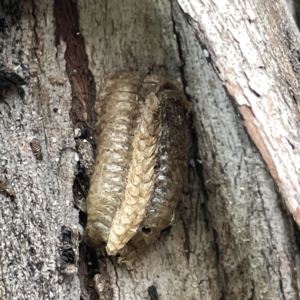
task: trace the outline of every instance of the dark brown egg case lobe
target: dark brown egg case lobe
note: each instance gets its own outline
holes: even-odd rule
[[[131,241],[131,244],[138,250],[144,248],[158,238],[162,230],[169,226],[174,218],[175,208],[181,195],[187,174],[187,167],[186,156],[187,146],[186,110],[187,104],[183,94],[175,88],[171,82],[167,87],[172,87],[172,90],[166,90],[162,89],[157,93],[159,97],[163,97],[161,109],[160,122],[162,123],[157,156],[157,173],[155,179],[154,189],[147,212],[147,214],[138,231]]]

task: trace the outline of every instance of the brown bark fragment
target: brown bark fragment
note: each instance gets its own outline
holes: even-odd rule
[[[259,151],[266,163],[270,172],[274,179],[280,187],[280,182],[278,182],[278,177],[276,168],[272,159],[272,157],[266,148],[264,139],[260,136],[259,129],[255,126],[256,120],[256,119],[251,110],[248,106],[244,105],[239,107],[239,108],[244,119],[244,124],[247,129],[248,132]]]

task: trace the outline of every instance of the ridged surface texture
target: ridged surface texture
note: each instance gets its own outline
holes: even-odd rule
[[[88,222],[86,230],[87,242],[93,246],[100,246],[103,242],[107,244],[106,250],[109,255],[121,254],[124,260],[132,261],[137,252],[141,251],[159,237],[161,230],[169,226],[173,219],[176,205],[181,196],[183,187],[186,181],[187,171],[186,156],[187,150],[186,133],[186,115],[189,105],[182,92],[176,84],[162,77],[154,75],[145,76],[138,73],[123,73],[106,80],[100,95],[100,100],[96,107],[96,111],[99,117],[97,128],[98,150],[87,203]]]
[[[156,153],[158,136],[160,127],[159,118],[159,100],[154,94],[150,94],[146,99],[145,104],[141,112],[141,117],[133,141],[133,153],[131,166],[128,174],[124,200],[114,219],[109,236],[106,249],[108,254],[113,255],[117,254],[124,246],[135,234],[145,216],[147,207],[154,187],[155,167],[157,158]]]
[[[107,78],[100,93],[99,101],[96,106],[96,112],[99,118],[96,127],[96,132],[98,145],[93,174],[91,178],[90,188],[87,200],[87,213],[88,217],[86,231],[86,238],[88,243],[92,246],[96,247],[101,246],[102,242],[107,242],[109,231],[115,214],[124,198],[127,175],[132,158],[132,153],[133,149],[132,144],[134,133],[140,113],[140,107],[142,99],[139,95],[142,82],[141,77],[139,73],[121,73],[111,78]]]
[[[186,158],[187,148],[186,141],[187,137],[185,112],[182,101],[185,99],[182,93],[176,90],[165,90],[158,94],[158,97],[163,99],[161,105],[160,123],[163,124],[158,141],[157,156],[157,171],[154,180],[154,189],[151,196],[146,216],[141,224],[137,233],[133,239],[132,243],[138,248],[151,244],[155,239],[159,237],[161,230],[169,226],[174,218],[175,208],[182,193],[183,187],[186,182],[187,174],[187,167]]]

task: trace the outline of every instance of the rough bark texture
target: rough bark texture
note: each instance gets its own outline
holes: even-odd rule
[[[185,76],[189,86],[188,92],[197,103],[196,107],[195,129],[209,131],[210,143],[199,134],[199,148],[202,153],[205,183],[213,184],[213,193],[220,192],[221,199],[208,207],[214,210],[212,224],[217,234],[217,242],[219,246],[219,261],[225,276],[225,295],[231,298],[236,298],[236,292],[243,293],[245,297],[259,299],[273,298],[278,299],[296,299],[299,294],[298,282],[299,262],[298,248],[294,248],[292,221],[284,216],[283,203],[256,152],[249,143],[241,126],[241,120],[228,111],[232,102],[227,100],[221,108],[220,89],[213,79],[201,80],[201,84],[207,82],[218,95],[209,101],[202,102],[195,71],[189,72],[192,68],[197,71],[201,66],[191,59],[194,55],[189,55],[186,61]],[[285,3],[277,2],[276,6],[270,6],[257,1],[249,1],[246,8],[240,1],[221,2],[219,7],[214,2],[179,1],[195,30],[197,40],[201,42],[204,54],[213,64],[222,82],[237,102],[246,127],[266,162],[272,175],[276,172],[280,174],[281,182],[277,181],[282,192],[293,193],[293,200],[297,200],[297,188],[295,181],[299,157],[298,148],[291,152],[292,146],[284,138],[273,140],[275,134],[284,135],[280,130],[284,128],[286,137],[291,140],[298,121],[297,88],[297,72],[295,68],[295,58],[287,45],[297,44],[298,33],[290,16],[286,12]],[[291,174],[292,178],[281,176],[280,167]],[[272,169],[265,155],[270,158],[279,170]],[[271,154],[266,152],[270,142],[275,149]],[[293,191],[287,189],[287,185],[295,183]],[[227,218],[227,230],[221,230]],[[181,39],[188,45],[193,45],[185,38]],[[209,157],[217,160],[215,164],[211,164]],[[292,90],[294,94],[287,93],[288,87]],[[257,125],[258,129],[254,132],[250,130]],[[278,109],[277,115],[271,109]],[[257,143],[257,135],[262,143]],[[279,28],[286,29],[279,33]],[[293,252],[286,253],[287,248]],[[184,57],[188,53],[183,50]],[[254,110],[258,120],[254,118]],[[209,73],[204,71],[204,77]],[[294,129],[289,131],[289,125]],[[239,253],[235,258],[233,253]],[[213,148],[213,152],[206,151]],[[286,202],[292,200],[287,197]],[[258,89],[263,86],[263,90]]]
[[[295,13],[296,7],[296,3],[300,1],[295,0],[297,1],[291,0],[286,0],[287,5],[290,12],[293,17],[295,18],[296,14]]]
[[[299,44],[291,21],[282,2],[247,1],[248,6],[244,7],[244,1],[179,1],[184,13],[175,1],[162,0],[60,1],[32,1],[1,1],[0,29],[1,63],[5,68],[13,72],[5,83],[0,102],[0,168],[16,192],[16,198],[0,192],[0,299],[81,299],[93,299],[93,295],[84,278],[79,284],[78,274],[64,276],[58,271],[68,238],[61,235],[61,226],[71,227],[76,234],[79,212],[74,209],[72,189],[78,158],[75,148],[74,127],[87,128],[89,138],[93,135],[95,90],[99,92],[103,76],[121,70],[154,72],[182,83],[193,104],[191,119],[191,147],[189,153],[189,191],[181,201],[170,233],[165,233],[135,264],[135,270],[130,272],[116,264],[115,260],[107,257],[99,258],[95,280],[100,299],[156,299],[156,291],[160,299],[299,299],[299,254],[296,242],[297,229],[260,155],[242,125],[241,113],[252,138],[264,131],[257,146],[270,168],[268,157],[275,167],[287,168],[289,159],[293,159],[294,172],[290,181],[296,180],[298,159],[297,132],[289,130],[282,115],[289,114],[288,104],[290,109],[290,127],[297,120],[298,82],[297,65]],[[84,249],[80,270],[88,274],[90,265],[94,266],[95,258]],[[43,159],[38,161],[29,146],[33,138],[40,142]],[[288,182],[279,169],[274,168],[271,173],[279,178],[278,184],[285,197],[284,186]],[[278,152],[269,150],[276,133],[286,136],[290,142],[277,141]],[[256,126],[255,134],[249,130],[252,123]],[[280,103],[276,114],[271,110]],[[20,88],[23,78],[28,84]],[[187,21],[193,25],[197,35]],[[74,249],[76,256],[76,237]]]
[[[238,1],[224,1],[218,5],[212,2],[209,10],[205,3],[196,3],[192,1],[178,1],[185,11],[192,18],[190,22],[208,50],[214,63],[224,82],[228,91],[234,98],[243,117],[245,126],[249,134],[258,148],[267,165],[269,170],[285,200],[288,208],[298,225],[300,225],[300,203],[299,199],[300,189],[299,181],[300,171],[298,167],[300,163],[299,140],[299,108],[300,94],[298,90],[299,82],[298,66],[299,55],[297,51],[299,44],[299,33],[283,1],[279,1],[273,7],[257,1],[252,1],[244,5]],[[218,14],[217,23],[214,16]],[[220,22],[224,27],[220,28]],[[238,28],[233,24],[239,24]]]
[[[71,105],[71,94],[70,85],[65,72],[65,45],[62,41],[59,47],[54,47],[53,3],[44,1],[36,3],[28,1],[1,1],[1,11],[5,19],[5,26],[1,28],[1,63],[15,71],[28,82],[21,88],[12,84],[3,91],[0,103],[0,149],[1,171],[11,183],[16,192],[16,197],[10,197],[0,192],[0,266],[0,299],[78,299],[80,294],[79,279],[77,275],[66,278],[58,272],[62,247],[61,226],[76,226],[78,222],[78,211],[74,210],[72,188],[78,156],[76,152],[72,125],[70,121],[69,112]],[[30,143],[34,137],[38,140],[42,148],[43,160],[38,161],[31,150]]]

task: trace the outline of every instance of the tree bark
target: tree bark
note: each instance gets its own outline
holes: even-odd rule
[[[15,190],[16,198],[4,192],[0,193],[1,232],[0,257],[0,299],[122,299],[158,299],[182,299],[299,299],[299,270],[298,228],[291,215],[285,208],[285,203],[297,221],[293,208],[299,194],[299,186],[297,181],[299,158],[297,143],[298,89],[298,32],[283,2],[251,1],[244,8],[244,1],[177,1],[160,0],[154,2],[145,0],[77,1],[2,1],[0,20],[1,63],[11,75],[5,80],[0,75],[1,83],[5,81],[0,102],[0,135],[1,171]],[[141,257],[137,259],[134,270],[130,272],[119,266],[114,258],[98,256],[82,243],[78,251],[79,212],[72,204],[78,190],[72,186],[81,165],[88,177],[93,151],[94,104],[104,75],[112,74],[120,70],[153,72],[181,82],[193,106],[190,118],[189,192],[182,196],[171,231],[165,234]],[[33,138],[39,141],[44,159],[38,160],[29,146]],[[72,247],[75,263],[66,260],[66,245]],[[71,238],[66,240],[66,228],[70,228]],[[62,262],[67,263],[68,273],[62,266]]]
[[[300,161],[297,133],[299,129],[298,121],[299,115],[298,102],[300,97],[297,88],[298,81],[296,68],[298,63],[297,49],[299,42],[299,34],[284,3],[279,3],[271,8],[255,1],[244,7],[239,2],[225,1],[220,6],[216,5],[215,10],[222,12],[220,21],[227,29],[218,28],[219,23],[215,24],[210,10],[206,10],[205,5],[194,6],[193,1],[179,1],[186,13],[190,14],[193,25],[201,39],[211,53],[211,57],[219,71],[229,93],[233,96],[244,119],[244,123],[249,134],[258,148],[268,167],[270,172],[286,201],[287,206],[299,226],[300,222],[300,203],[298,197],[300,191],[298,179],[300,174],[297,167]],[[239,27],[232,26],[231,18],[236,21],[240,20]],[[272,26],[272,35],[268,32]],[[242,64],[239,57],[244,59]],[[235,10],[233,14],[230,9]],[[226,40],[225,45],[222,40]]]
[[[66,45],[62,42],[58,48],[54,46],[54,28],[52,4],[26,1],[1,1],[2,22],[1,33],[1,63],[25,80],[27,84],[21,87],[17,81],[9,82],[1,92],[0,109],[0,133],[1,137],[0,148],[1,172],[12,185],[16,193],[16,197],[10,197],[4,193],[0,193],[0,234],[1,238],[0,255],[1,269],[0,274],[0,299],[61,299],[67,297],[71,299],[78,299],[80,294],[79,279],[76,273],[72,278],[64,278],[57,270],[61,249],[61,226],[76,226],[78,222],[78,211],[74,208],[72,189],[78,158],[75,147],[73,130],[69,115],[71,103],[71,87],[65,72],[65,61],[64,56]],[[30,147],[30,143],[34,137],[40,142],[43,160],[37,160]]]

